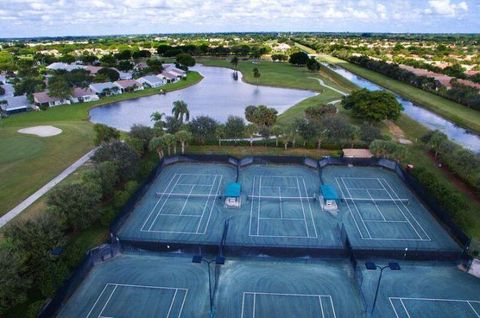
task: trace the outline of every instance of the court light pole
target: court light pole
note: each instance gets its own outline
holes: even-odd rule
[[[376,288],[375,295],[371,311],[370,310],[370,314],[372,317],[376,303],[379,289],[383,272],[383,270],[387,269],[387,268],[393,271],[399,270],[401,269],[399,264],[395,262],[391,262],[384,266],[380,266],[376,264],[373,262],[367,262],[366,261],[365,266],[367,270],[375,270],[380,269],[380,274],[378,279]]]
[[[192,258],[192,263],[196,263],[198,264],[202,263],[202,262],[207,264],[208,273],[209,293],[209,298],[210,310],[209,317],[212,318],[215,316],[213,308],[213,300],[212,285],[210,269],[210,265],[211,263],[215,263],[215,265],[223,265],[225,262],[225,257],[223,256],[218,256],[214,259],[209,260],[205,258],[201,255],[194,255]]]

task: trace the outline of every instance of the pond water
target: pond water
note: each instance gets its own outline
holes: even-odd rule
[[[204,78],[201,82],[185,89],[170,92],[165,95],[156,95],[119,102],[92,109],[90,113],[90,120],[95,123],[102,123],[118,129],[128,131],[133,124],[153,125],[149,116],[156,111],[171,115],[172,103],[177,100],[184,100],[188,105],[191,118],[202,115],[207,115],[221,122],[225,122],[229,115],[235,115],[244,117],[244,108],[249,105],[266,105],[276,109],[281,113],[302,100],[317,95],[313,91],[257,86],[242,82],[240,71],[237,80],[233,78],[231,69],[216,67],[208,67],[201,65],[197,65],[191,69],[201,73]]]
[[[480,136],[474,134],[463,128],[458,126],[442,117],[398,95],[395,95],[397,99],[404,107],[404,111],[408,116],[434,131],[436,129],[441,131],[445,134],[452,140],[465,147],[476,152],[480,152]],[[340,67],[333,68],[328,65],[325,65],[334,71],[352,82],[358,86],[370,90],[384,90],[384,88],[369,81]]]

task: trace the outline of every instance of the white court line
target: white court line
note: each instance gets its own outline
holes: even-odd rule
[[[252,231],[252,227],[253,211],[253,207],[255,198],[252,199],[252,200],[250,212],[249,232],[249,235],[251,235]],[[253,177],[252,195],[255,195],[255,186],[256,176]],[[257,222],[259,221],[258,219]]]
[[[354,207],[357,212],[357,214],[359,217],[370,239],[372,236],[364,220],[358,207],[355,202],[354,200],[352,203]],[[349,197],[352,197],[350,191],[349,191],[343,178],[342,176],[341,178],[342,182]],[[347,205],[351,211],[350,206],[348,200],[346,200]],[[362,237],[363,238],[364,238],[362,234],[363,233],[360,233]],[[354,219],[353,215],[352,216]]]
[[[447,298],[443,299],[437,298],[427,298],[405,297],[389,297],[389,301],[397,318],[400,318],[399,314],[393,302],[393,300],[399,300],[403,308],[406,315],[410,318],[411,316],[403,300],[408,300],[430,302],[441,302],[454,303],[452,302],[461,303],[466,303],[477,317],[478,318],[480,318],[480,314],[472,305],[472,303],[475,303],[480,304],[480,300],[469,300],[451,299]]]
[[[386,218],[385,217],[379,208],[377,204],[373,198],[369,190],[366,190],[370,198],[373,202],[377,210],[380,214],[384,222],[385,220],[386,222]]]
[[[243,292],[242,297],[241,318],[245,318],[245,299],[247,295],[252,295],[252,318],[255,318],[256,308],[256,295],[276,296],[299,297],[309,297],[318,298],[321,312],[322,316],[320,317],[325,317],[324,308],[322,302],[322,298],[326,298],[330,301],[331,307],[331,311],[333,314],[334,318],[336,318],[336,314],[335,309],[331,295],[307,294],[283,293],[258,292]],[[249,315],[246,316],[249,317]]]
[[[183,174],[180,174],[175,184],[174,184],[160,208],[155,217],[151,223],[148,229],[148,231],[150,231],[155,223],[158,217],[161,213],[166,203],[170,197],[170,196],[173,192],[179,180],[181,179],[182,175]],[[163,198],[163,193],[161,197],[159,200]]]
[[[209,222],[211,218],[212,211],[215,203],[215,199],[213,199],[211,206],[207,223],[204,231],[199,233],[199,229],[206,211],[208,207],[208,203],[211,197],[217,178],[220,177],[220,180],[217,186],[217,194],[223,178],[223,175],[199,174],[180,174],[179,177],[170,192],[161,193],[162,195],[157,203],[154,208],[157,206],[159,201],[163,199],[164,194],[166,193],[167,195],[155,218],[152,222],[148,230],[140,230],[145,232],[162,233],[194,234],[205,234],[208,227]],[[191,176],[205,176],[214,177],[213,183],[210,185],[211,187],[208,198],[205,203],[204,208],[201,215],[162,213],[162,211],[170,196],[170,195],[174,194],[173,191],[177,185],[181,177],[186,175]],[[160,215],[163,216],[190,217],[200,218],[198,221],[197,227],[195,232],[191,231],[177,231],[155,230],[151,230]],[[193,187],[185,200],[184,204],[180,213],[184,213],[183,212],[188,201],[188,199],[194,188]],[[168,187],[174,178],[172,178],[166,189],[168,189]]]
[[[414,216],[408,207],[402,201],[402,204],[407,211],[414,220],[419,227],[420,227],[422,231],[428,239],[427,238],[426,240],[431,241],[431,239],[425,230]],[[394,190],[388,181],[383,178],[382,179],[385,183],[391,190],[395,195],[398,199],[399,198],[398,193],[395,191]],[[408,219],[402,211],[402,213],[404,216],[407,221]],[[384,184],[380,181],[380,182],[384,188],[385,188]],[[389,192],[385,189],[391,198],[392,198]],[[418,233],[415,228],[411,225],[414,229],[417,234],[418,234]],[[425,239],[423,239],[419,234],[419,237],[423,240],[425,240]],[[397,202],[396,205],[398,206]]]
[[[304,178],[301,176],[264,176],[260,176],[257,187],[257,176],[253,176],[252,196],[250,213],[249,232],[249,236],[258,237],[283,238],[319,238],[314,219],[314,214],[311,205],[308,201],[310,198],[301,196],[302,191],[299,180],[301,177],[306,194],[308,192]],[[298,198],[302,209],[303,217],[298,219],[298,221],[304,221],[304,224],[307,235],[303,236],[295,235],[270,235],[260,234],[260,220],[286,220],[297,221],[297,218],[283,218],[283,207],[280,199],[280,218],[261,217],[261,207],[262,189],[266,188],[271,189],[278,189],[279,193],[279,197],[271,197],[274,198],[283,198],[281,191],[281,187],[286,188],[294,188],[300,196]],[[265,181],[271,178],[281,178],[283,179],[288,178],[289,180],[293,179],[297,184],[295,187],[291,186],[292,187],[264,186]],[[308,219],[304,204],[304,199],[306,200],[310,210],[310,216],[315,235],[316,236],[311,235],[308,226]],[[254,209],[256,212],[256,231],[252,232],[254,213]],[[254,207],[255,203],[259,204],[258,207]],[[255,195],[257,188],[259,194]],[[259,200],[256,203],[255,198]]]
[[[114,286],[114,287],[108,298],[102,308],[97,318],[114,318],[112,317],[102,316],[103,312],[110,301],[117,288],[122,287],[137,288],[152,289],[175,290],[174,296],[171,301],[170,307],[166,318],[169,318],[177,294],[179,290],[184,291],[185,293],[183,298],[182,305],[179,311],[177,318],[181,317],[183,310],[184,304],[188,293],[188,289],[184,288],[178,288],[158,286],[145,285],[125,284],[110,283],[106,283],[105,286],[85,318],[88,318],[97,305],[100,299],[105,292],[108,286]]]
[[[162,199],[164,195],[163,193],[162,195],[155,204],[151,210],[149,214],[141,228],[140,231],[143,231],[144,228],[151,216],[154,211]],[[175,178],[177,175],[176,173],[169,182],[166,187],[166,191],[167,190],[171,183]],[[173,190],[173,189],[169,192],[171,193]],[[178,179],[177,182],[179,181]]]
[[[189,193],[186,198],[185,197],[184,203],[180,212],[180,215],[182,215],[184,210],[193,191],[195,187],[196,186],[192,186]]]
[[[361,239],[364,239],[363,233],[362,233],[355,217],[351,208],[350,207],[348,200],[344,203],[346,203],[347,207],[352,218],[359,233]],[[335,180],[341,193],[342,197],[345,197],[345,195],[341,186],[338,180],[338,177],[335,177]]]
[[[318,238],[318,233],[317,231],[315,222],[313,214],[313,210],[310,202],[307,199],[307,203],[308,205],[310,210],[310,214],[313,228],[314,228],[315,236],[315,238]],[[309,196],[308,195],[308,192],[307,187],[305,181],[305,180],[302,176],[303,187],[304,185],[305,195]]]
[[[210,197],[206,200],[206,201],[202,215],[198,223],[196,231],[197,234],[205,234],[207,230],[215,203],[215,198],[213,198],[213,199],[209,213],[209,216],[206,223],[205,230],[201,233],[198,232],[204,216],[205,210],[207,208]],[[219,193],[219,189],[223,179],[223,177],[224,176],[220,175],[220,179],[218,183],[217,188],[215,193]],[[212,191],[214,187],[213,185],[209,192],[210,196],[212,194],[211,191]],[[215,175],[214,183],[214,185],[218,176],[219,175]]]

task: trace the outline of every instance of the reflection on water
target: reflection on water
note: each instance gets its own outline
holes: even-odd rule
[[[207,115],[224,122],[230,114],[244,117],[244,110],[246,106],[263,104],[277,109],[280,113],[304,99],[317,94],[311,91],[268,87],[246,84],[241,79],[241,73],[237,72],[238,79],[234,78],[232,70],[226,68],[197,66],[192,69],[201,73],[205,77],[201,82],[186,89],[170,92],[165,95],[155,95],[111,104],[90,110],[91,121],[95,123],[102,123],[123,130],[129,130],[132,125],[137,123],[147,125],[152,125],[150,118],[151,113],[155,111],[163,112],[170,116],[173,101],[183,100],[188,104],[191,118],[200,115]]]
[[[459,144],[476,152],[480,152],[480,136],[471,133],[465,129],[424,108],[423,108],[400,96],[396,95],[397,99],[404,107],[404,111],[408,116],[429,128],[439,130],[446,134],[450,138]],[[326,65],[337,73],[349,80],[358,86],[370,90],[383,90],[383,88],[338,66],[334,68]]]

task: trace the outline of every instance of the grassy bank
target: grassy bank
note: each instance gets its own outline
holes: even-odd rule
[[[99,101],[72,105],[60,106],[43,111],[17,114],[0,121],[0,174],[0,217],[56,176],[93,147],[93,126],[88,120],[88,112],[91,108],[111,103],[129,99],[158,94],[161,88],[156,88],[103,98]],[[44,138],[16,133],[19,129],[38,125],[52,125],[63,130],[61,134],[56,136]],[[200,74],[193,72],[188,75],[187,80],[165,85],[163,89],[167,92],[184,88],[199,82],[202,78]]]
[[[330,63],[336,64],[343,68],[386,88],[422,106],[431,110],[445,118],[461,126],[472,130],[480,134],[480,112],[474,110],[434,94],[430,93],[393,79],[381,74],[339,59],[331,56],[321,55],[320,59]]]
[[[193,145],[188,147],[187,152],[193,154],[215,154],[228,155],[240,158],[247,156],[257,156],[261,155],[278,156],[303,156],[315,159],[319,159],[327,155],[339,155],[338,151],[299,148],[288,148],[286,151],[280,144],[279,147],[249,146],[216,146],[212,145],[198,146]]]
[[[288,88],[300,89],[316,91],[323,91],[316,80],[310,77],[316,77],[324,80],[326,84],[330,85],[340,90],[344,89],[340,84],[336,82],[337,78],[331,76],[323,71],[317,72],[311,72],[305,67],[297,67],[287,63],[273,62],[261,60],[253,62],[252,60],[240,60],[238,66],[238,70],[242,73],[244,81],[251,84],[256,85],[257,81],[253,76],[253,70],[256,66],[259,70],[262,76],[258,79],[258,84],[261,85]],[[197,62],[207,66],[216,66],[221,67],[234,68],[229,59],[199,58]]]

